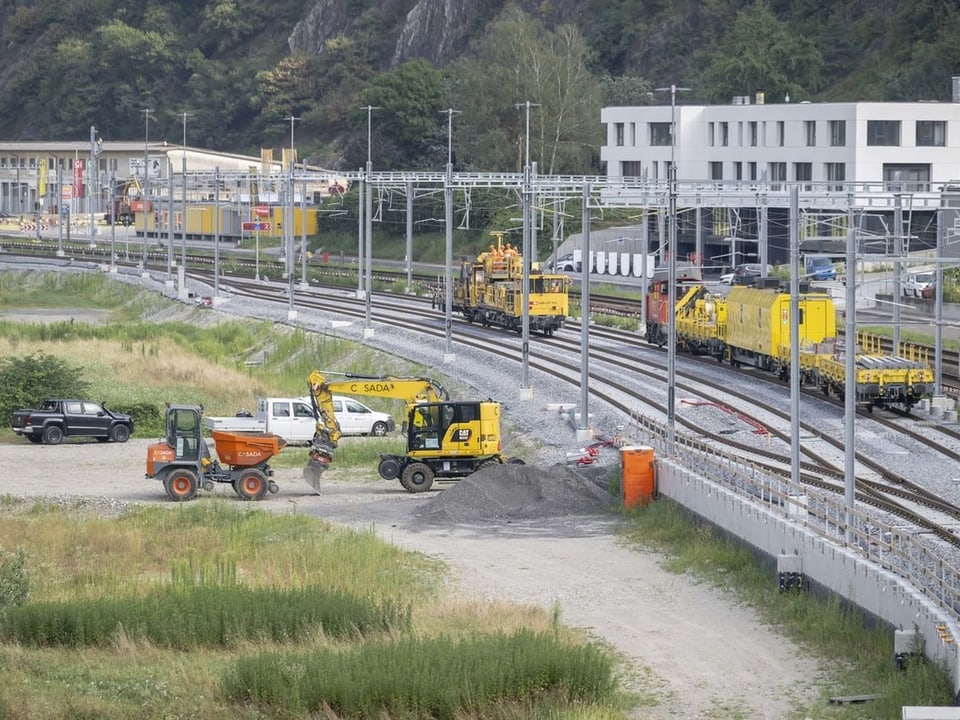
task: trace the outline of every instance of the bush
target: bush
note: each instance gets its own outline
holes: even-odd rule
[[[0,401],[0,416],[7,417],[15,410],[36,407],[41,400],[50,397],[84,397],[89,389],[89,385],[82,377],[83,369],[71,365],[65,360],[42,353],[19,357],[9,356],[0,359],[0,387],[4,388]]]
[[[19,550],[15,553],[0,560],[0,610],[9,607],[22,605],[29,595],[29,576],[25,567],[25,560],[23,551]]]

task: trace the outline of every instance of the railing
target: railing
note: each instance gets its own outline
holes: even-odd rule
[[[881,568],[902,578],[956,620],[960,618],[960,570],[943,557],[942,550],[932,540],[912,530],[892,525],[868,511],[846,508],[842,498],[807,485],[793,483],[788,479],[771,477],[763,470],[735,456],[681,433],[675,433],[676,445],[672,455],[678,462],[732,492],[764,507],[832,544],[853,551]],[[638,415],[631,419],[645,436],[644,440],[662,452],[668,449],[665,428],[648,418]]]

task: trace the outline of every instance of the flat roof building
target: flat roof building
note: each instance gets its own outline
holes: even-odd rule
[[[865,233],[897,233],[890,227],[897,205],[908,214],[908,240],[919,246],[934,246],[941,192],[960,183],[960,103],[915,102],[779,103],[767,104],[759,93],[757,98],[737,97],[731,105],[683,105],[678,94],[676,104],[602,108],[601,119],[606,128],[606,143],[600,148],[608,179],[636,178],[651,185],[667,187],[671,157],[676,159],[680,250],[690,246],[691,222],[682,211],[696,206],[707,213],[706,254],[729,254],[729,236],[758,239],[759,205],[769,211],[769,240],[773,261],[784,261],[787,251],[785,228],[789,186],[796,184],[800,189],[802,214],[815,225],[809,239],[844,238],[847,224],[836,220],[852,202],[861,216]],[[675,143],[671,137],[672,120],[676,128]]]

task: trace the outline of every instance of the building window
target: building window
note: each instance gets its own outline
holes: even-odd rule
[[[758,123],[755,121],[751,121],[748,126],[749,138],[749,144],[754,147],[758,145]]]
[[[845,182],[845,163],[826,163],[825,168],[826,178],[830,184],[828,186],[828,190],[841,191],[844,189],[843,183]]]
[[[749,180],[753,181],[757,180],[757,162],[749,162],[748,164],[749,176]]]
[[[930,164],[883,164],[883,177],[885,189],[890,192],[930,192]]]
[[[615,123],[614,130],[615,128],[615,145],[619,147],[624,146],[624,132],[625,130],[624,123]]]
[[[650,146],[671,146],[671,124],[667,122],[656,122],[654,123],[649,123],[650,133]]]
[[[729,146],[729,127],[728,122],[720,122],[719,126],[720,132],[720,145],[724,147]]]
[[[715,146],[715,122],[708,122],[708,145],[712,147]]]
[[[624,177],[641,177],[643,173],[641,161],[621,161],[621,175]]]
[[[812,181],[812,163],[808,162],[799,162],[794,164],[795,181],[809,183]],[[804,190],[810,191],[813,188],[810,184],[804,185]]]
[[[780,182],[786,181],[787,167],[785,162],[771,162],[769,165],[769,175],[771,183],[771,190],[777,191],[781,189]]]
[[[900,121],[867,121],[867,146],[900,146]]]
[[[738,161],[733,163],[734,173],[734,179],[738,181],[743,181],[743,163]]]
[[[811,147],[816,146],[816,121],[804,121],[804,129],[806,146]]]
[[[723,163],[718,161],[712,161],[709,163],[710,173],[710,180],[723,180]]]
[[[785,144],[785,121],[777,121],[777,126],[776,130],[777,140],[776,145],[783,147]]]
[[[916,146],[933,146],[944,147],[946,144],[945,138],[946,126],[944,121],[917,121],[916,126]]]
[[[846,146],[846,121],[840,120],[830,121],[830,145],[836,147],[842,147]]]

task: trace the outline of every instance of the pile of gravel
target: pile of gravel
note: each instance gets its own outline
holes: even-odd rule
[[[477,522],[504,522],[603,514],[616,503],[616,499],[605,490],[570,467],[559,464],[547,467],[513,464],[487,466],[452,485],[417,509],[415,515],[423,522],[453,524]]]

